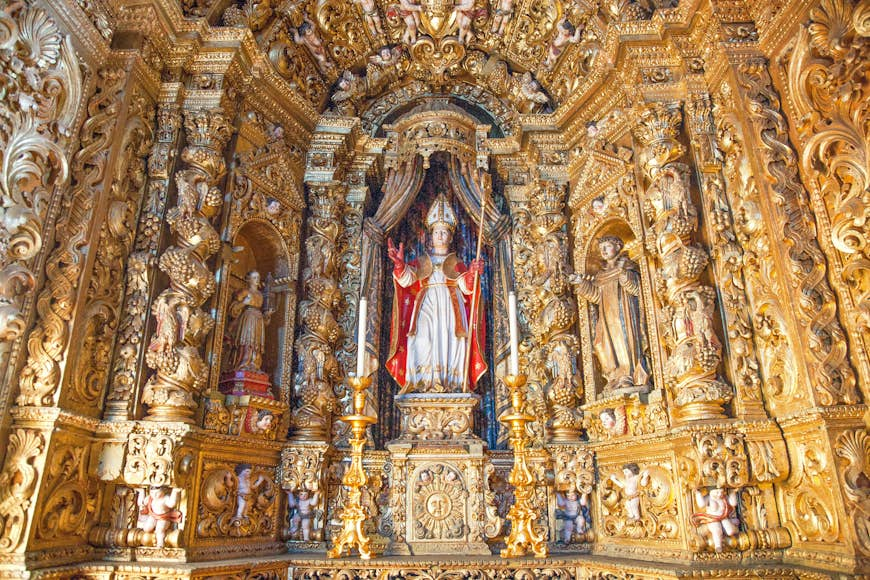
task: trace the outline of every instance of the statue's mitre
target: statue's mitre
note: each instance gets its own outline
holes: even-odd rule
[[[438,223],[444,224],[452,231],[456,225],[456,217],[450,204],[444,194],[440,193],[435,199],[427,214],[426,223],[427,229],[431,230]]]

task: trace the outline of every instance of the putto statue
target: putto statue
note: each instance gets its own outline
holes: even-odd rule
[[[232,319],[229,329],[233,338],[233,358],[232,369],[236,370],[262,372],[262,355],[264,350],[265,336],[265,327],[273,311],[267,307],[264,313],[264,295],[260,290],[260,274],[256,271],[250,271],[246,276],[247,287],[241,289],[236,292],[229,307],[229,313]]]
[[[622,254],[624,243],[616,236],[604,236],[598,241],[599,251],[604,263],[600,271],[592,277],[573,276],[572,280],[579,296],[598,306],[595,328],[594,349],[603,373],[607,380],[605,391],[647,386],[649,375],[644,366],[642,323],[639,299],[640,291],[640,277],[636,264]]]
[[[432,253],[406,264],[404,258],[404,245],[394,246],[392,240],[388,240],[388,257],[393,263],[394,296],[389,357],[385,366],[401,388],[399,395],[410,392],[447,393],[464,391],[463,379],[466,366],[469,386],[473,387],[487,369],[484,357],[484,330],[480,307],[476,313],[478,324],[469,329],[469,315],[474,289],[474,276],[483,272],[483,260],[474,260],[468,269],[450,250],[456,217],[446,197],[440,193],[428,212],[426,220]],[[479,285],[475,304],[480,304]],[[467,342],[470,338],[472,347],[467,352]]]

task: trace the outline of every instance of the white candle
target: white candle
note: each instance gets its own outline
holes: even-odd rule
[[[510,339],[510,358],[509,373],[515,376],[519,374],[519,369],[518,336],[517,301],[515,292],[509,292],[509,317]]]
[[[356,376],[360,378],[364,376],[365,366],[366,336],[367,314],[367,299],[363,298],[359,301],[358,316],[358,344],[357,357]]]

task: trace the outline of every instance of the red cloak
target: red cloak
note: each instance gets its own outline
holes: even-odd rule
[[[416,322],[433,268],[431,260],[426,254],[408,264],[416,270],[417,280],[406,288],[397,283],[396,277],[402,275],[403,271],[396,271],[393,276],[394,296],[391,320],[391,332],[389,357],[386,363],[386,368],[404,391],[407,384],[407,345],[409,333],[413,334],[416,330]],[[457,338],[465,337],[465,325],[459,305],[460,296],[464,303],[465,312],[470,312],[472,296],[464,294],[458,286],[460,278],[464,277],[464,285],[468,288],[473,288],[473,275],[454,253],[447,255],[442,266],[451,295]],[[471,325],[471,352],[468,376],[471,390],[475,388],[477,382],[488,369],[484,358],[485,330],[480,284],[477,285],[475,323]]]

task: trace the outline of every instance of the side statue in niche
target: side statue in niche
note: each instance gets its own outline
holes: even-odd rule
[[[256,271],[250,271],[246,276],[247,287],[241,289],[236,292],[229,307],[229,314],[232,319],[229,328],[233,341],[233,360],[231,370],[262,372],[262,357],[265,345],[265,327],[274,311],[267,304],[265,310],[266,299],[260,289],[260,274]]]
[[[467,387],[462,384],[465,368],[470,388],[474,386],[487,369],[484,357],[484,330],[479,283],[476,290],[476,324],[468,324],[474,286],[474,276],[483,273],[483,260],[474,260],[468,268],[449,250],[457,219],[445,196],[440,193],[427,213],[426,224],[430,236],[431,252],[409,263],[405,263],[403,243],[396,247],[388,239],[388,256],[394,265],[393,278],[395,291],[393,304],[390,349],[386,367],[401,388],[399,394],[411,392],[442,393],[464,392]],[[471,348],[467,349],[467,340],[471,340]]]
[[[641,284],[637,265],[622,253],[624,242],[616,236],[605,236],[598,240],[599,251],[604,263],[600,271],[592,276],[572,276],[571,281],[580,297],[597,305],[597,319],[595,323],[594,349],[606,381],[605,392],[637,389],[647,386],[649,378],[643,356],[643,335],[642,316],[639,299]]]

